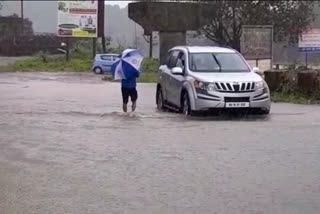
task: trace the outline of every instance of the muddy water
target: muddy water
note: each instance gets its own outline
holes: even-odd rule
[[[188,118],[172,113],[161,113],[156,111],[154,98],[155,86],[151,84],[139,84],[140,96],[137,113],[133,115],[121,113],[121,98],[118,84],[101,82],[100,77],[87,74],[32,74],[0,74],[0,214],[42,214],[73,213],[77,214],[108,213],[151,213],[155,214],[172,213],[280,213],[319,213],[320,205],[320,107],[288,104],[274,104],[271,116],[260,118],[255,116],[235,117],[233,116]]]

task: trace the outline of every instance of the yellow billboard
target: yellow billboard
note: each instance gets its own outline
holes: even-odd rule
[[[97,25],[98,11],[98,0],[58,0],[58,22],[57,35],[61,37],[77,37],[96,38],[98,30],[97,28],[98,24]]]

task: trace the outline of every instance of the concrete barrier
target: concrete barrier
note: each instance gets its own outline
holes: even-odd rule
[[[265,80],[267,83],[269,87],[271,92],[282,90],[283,81],[284,81],[286,73],[286,71],[265,71],[264,74]]]
[[[297,86],[300,92],[301,92],[308,95],[313,95],[320,94],[320,71],[302,71],[297,74],[297,80],[298,78],[297,85]]]

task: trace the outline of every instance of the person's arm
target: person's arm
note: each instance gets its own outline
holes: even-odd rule
[[[139,78],[140,74],[140,72],[137,72],[136,74],[136,78]]]

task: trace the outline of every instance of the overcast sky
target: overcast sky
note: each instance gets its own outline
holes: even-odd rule
[[[121,7],[126,7],[127,6],[129,2],[132,2],[130,1],[121,1],[123,0],[114,1],[106,0],[105,2],[107,3],[105,4],[118,5]]]

